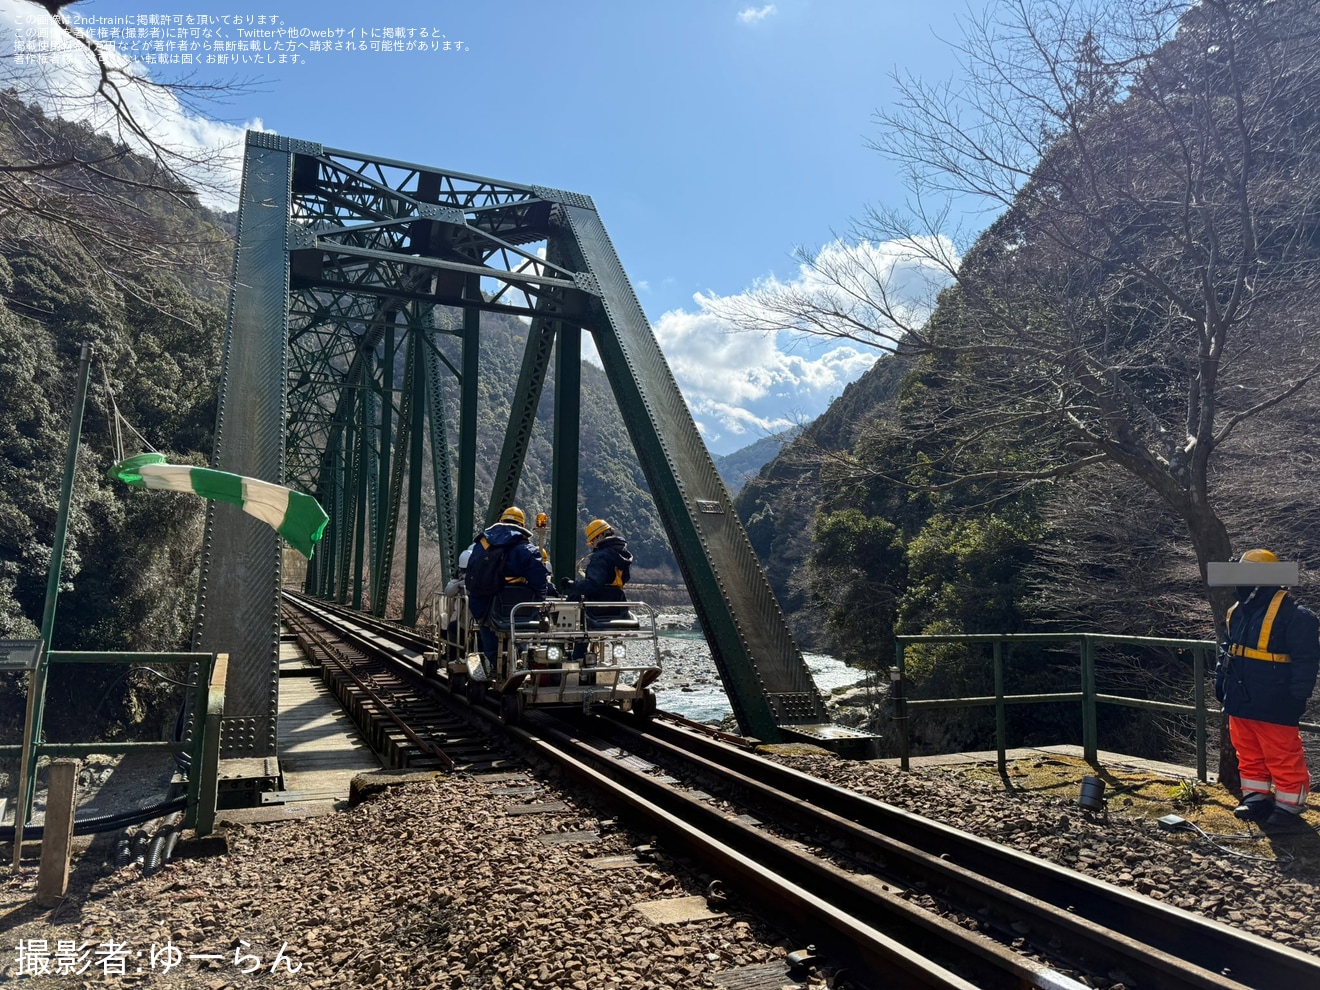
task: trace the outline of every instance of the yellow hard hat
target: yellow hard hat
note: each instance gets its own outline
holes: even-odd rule
[[[590,545],[598,538],[611,530],[610,526],[605,520],[599,519],[594,519],[588,523],[585,529],[586,542]]]
[[[513,523],[519,526],[525,526],[525,522],[526,518],[523,510],[516,506],[512,506],[505,509],[502,514],[499,521],[503,523]]]
[[[1269,563],[1278,562],[1278,557],[1272,552],[1266,549],[1252,549],[1243,553],[1240,559],[1243,562],[1248,562]]]

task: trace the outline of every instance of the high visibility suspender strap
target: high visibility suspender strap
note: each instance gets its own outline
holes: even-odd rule
[[[1279,589],[1274,595],[1266,611],[1257,645],[1257,650],[1263,652],[1267,651],[1273,624],[1287,592]]]
[[[1271,662],[1290,663],[1290,654],[1269,653],[1268,648],[1274,622],[1287,592],[1281,589],[1275,593],[1266,611],[1257,644],[1255,649],[1233,643],[1229,651],[1234,655]],[[1236,607],[1236,603],[1229,610],[1229,619]]]

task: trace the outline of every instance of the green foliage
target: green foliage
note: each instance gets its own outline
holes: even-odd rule
[[[1006,210],[964,256],[929,321],[876,366],[899,369],[898,385],[872,374],[856,383],[870,398],[837,403],[762,473],[739,502],[759,553],[770,554],[771,576],[788,571],[773,555],[797,549],[782,531],[810,514],[798,505],[802,484],[814,485],[821,516],[851,510],[892,523],[902,536],[906,571],[893,622],[900,632],[1081,628],[1157,634],[1203,631],[1210,618],[1197,564],[1226,553],[1229,539],[1285,545],[1302,561],[1320,553],[1307,508],[1318,494],[1306,450],[1316,406],[1315,382],[1284,397],[1284,389],[1314,374],[1317,197],[1315,105],[1320,76],[1304,37],[1320,23],[1314,3],[1189,6],[1172,40],[1121,62],[1098,35],[1059,37],[1058,85],[1055,122],[1036,133],[1010,114],[1016,98],[1028,109],[1042,94],[1014,76],[1058,53],[1014,48],[1012,30],[975,37],[987,75],[973,78],[969,105],[998,107],[985,132],[960,130],[936,91],[914,87],[907,117],[896,115],[894,148],[935,185],[969,182],[1000,198]],[[811,553],[812,588],[854,587],[864,558],[845,548]],[[987,133],[1021,143],[1028,182],[1013,162],[1000,174],[977,154]],[[835,607],[824,615],[840,642],[858,642],[849,610]],[[927,650],[927,669],[964,662],[950,650]],[[1063,16],[1066,4],[1019,10],[1024,18]],[[819,437],[815,472],[800,468]],[[789,597],[799,623],[810,613]],[[889,214],[875,213],[877,233]]]
[[[216,234],[207,213],[177,199],[140,189],[127,199],[106,194],[90,212],[48,217],[49,198],[35,214],[0,216],[0,496],[0,637],[36,637],[43,608],[56,512],[68,441],[79,352],[84,341],[95,346],[74,487],[53,648],[167,651],[189,647],[205,504],[195,498],[145,493],[105,479],[105,470],[119,456],[112,443],[113,408],[171,459],[204,462],[211,448],[223,313],[208,300],[215,286],[195,267],[203,240],[213,252]],[[81,739],[124,732],[150,716],[160,690],[152,677],[108,669],[81,670],[51,678],[47,725],[51,739]],[[0,148],[33,150],[42,138],[13,130],[41,116],[1,95]],[[39,123],[85,156],[106,153],[105,141],[73,125],[41,118]],[[127,251],[123,233],[130,230],[153,238],[151,251]],[[14,724],[8,709],[22,700],[12,693],[3,700],[5,723]],[[42,190],[8,186],[3,195],[35,195]],[[139,166],[122,157],[106,166],[131,171]],[[187,283],[175,272],[186,264],[194,274]],[[129,436],[127,453],[138,452],[137,440]]]
[[[1169,789],[1169,798],[1175,806],[1186,807],[1199,807],[1205,797],[1198,781],[1192,778],[1183,778],[1175,785]]]
[[[904,653],[904,667],[911,697],[943,698],[985,694],[987,675],[991,673],[984,648],[954,642],[907,644]],[[921,632],[925,635],[958,635],[965,632],[951,620],[940,618],[929,623]]]
[[[757,475],[763,466],[773,459],[787,442],[791,442],[801,431],[801,427],[794,426],[779,433],[763,437],[745,447],[726,455],[711,455],[717,470],[731,492],[736,495],[749,480]]]
[[[873,669],[889,664],[883,648],[892,641],[899,596],[906,578],[907,562],[902,536],[893,524],[881,518],[868,517],[858,509],[846,509],[818,517],[816,526],[811,585],[812,600],[830,623],[838,656],[856,666]]]
[[[931,516],[908,546],[908,585],[901,602],[900,615],[903,628],[926,633],[932,624],[943,624],[965,633],[1021,631],[1024,619],[1019,606],[1027,590],[1023,575],[1032,558],[1033,543],[1041,536],[1042,526],[1023,513],[992,513],[986,516],[959,518],[941,514]]]
[[[859,380],[850,384],[824,414],[811,423],[745,486],[734,501],[752,544],[799,643],[818,649],[835,649],[833,631],[821,612],[821,600],[812,589],[814,570],[811,560],[815,554],[813,539],[818,517],[840,509],[857,508],[867,516],[888,516],[887,508],[867,499],[868,466],[850,452],[859,432],[884,419],[907,366],[899,356],[883,357]]]

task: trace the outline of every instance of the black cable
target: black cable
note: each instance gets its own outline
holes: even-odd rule
[[[74,835],[82,835],[112,831],[130,825],[138,824],[174,813],[186,810],[188,797],[184,796],[159,805],[113,815],[79,821],[75,820],[74,827]],[[44,835],[44,826],[36,825],[26,825],[23,829],[23,842],[38,839]],[[0,830],[0,842],[12,842],[15,835],[15,826],[2,826]]]
[[[149,672],[154,675],[159,679],[178,686],[191,689],[196,687],[195,683],[191,683],[182,681],[175,680],[164,674],[152,668],[142,665],[134,665],[130,667],[131,671],[137,670]]]

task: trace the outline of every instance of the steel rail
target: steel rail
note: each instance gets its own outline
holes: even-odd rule
[[[1246,990],[1276,986],[1281,972],[1314,977],[1320,965],[1310,957],[1066,870],[834,786],[722,742],[707,732],[678,728],[659,716],[639,732],[632,716],[610,712],[607,719],[631,737],[755,797],[757,804],[795,821],[842,835],[892,866],[897,863],[927,891],[989,907],[1001,932],[1026,922],[1039,952],[1057,957],[1061,952],[1038,945],[1057,938],[1083,969],[1107,973],[1119,968],[1138,984],[1163,988]],[[633,772],[599,747],[566,735],[563,723],[546,712],[534,712],[528,725],[508,732],[592,785],[617,777],[607,791],[646,817],[649,825],[775,909],[805,911],[817,927],[807,935],[839,957],[869,970],[892,946],[852,942],[872,929],[893,943],[901,943],[991,987],[1077,988],[1082,984],[994,940],[911,904],[875,876],[858,876],[711,809],[707,804],[644,774]],[[1218,956],[1205,964],[1207,941],[1226,939],[1255,948],[1255,962],[1270,966],[1258,974],[1214,972]],[[409,638],[407,630],[344,610],[349,621],[379,632],[383,638]],[[1167,930],[1151,931],[1156,923],[1185,929],[1173,942],[1193,944],[1192,958],[1168,946]],[[1117,895],[1120,908],[1092,912],[1091,897]],[[909,973],[901,986],[946,986]],[[1123,913],[1124,925],[1099,924],[1096,914]],[[982,871],[983,862],[996,862],[1006,853],[1011,866]],[[482,704],[470,707],[492,722],[499,719]],[[875,826],[876,811],[898,834]],[[890,958],[882,971],[889,977],[895,964]],[[970,916],[979,923],[985,918],[973,907]],[[748,872],[743,859],[765,872]],[[826,918],[809,901],[824,904]],[[786,882],[793,892],[771,889]]]
[[[429,740],[422,738],[407,721],[403,719],[385,699],[381,697],[373,686],[365,682],[353,668],[353,664],[344,658],[336,647],[321,633],[310,628],[305,617],[293,615],[292,609],[285,608],[285,621],[291,625],[300,628],[301,633],[323,650],[327,659],[334,663],[362,689],[376,704],[380,711],[381,716],[391,721],[423,753],[440,761],[451,771],[454,767],[454,760],[438,746]]]
[[[810,920],[806,927],[812,940],[831,947],[836,958],[848,960],[860,971],[884,973],[888,978],[886,986],[905,988],[941,988],[964,990],[978,985],[927,960],[923,952],[849,915],[818,895],[777,875],[758,862],[640,796],[646,785],[637,780],[621,785],[562,749],[539,738],[537,732],[506,726],[506,732],[529,750],[565,770],[597,792],[604,791],[610,800],[627,806],[644,818],[648,832],[664,836],[668,844],[689,850],[689,854],[731,879],[740,889],[755,892],[757,899],[783,913],[774,918],[781,928],[784,916]],[[526,716],[544,732],[555,732],[553,715],[536,711]],[[1042,980],[1025,985],[1053,990],[1080,990],[1080,986],[1065,980],[1051,982]],[[938,929],[951,926],[926,912],[912,911],[913,917]],[[499,723],[499,716],[482,704],[472,704],[470,709],[488,721]],[[995,986],[1016,987],[1024,985],[1019,978]],[[297,603],[319,612],[322,603]],[[397,631],[371,624],[387,636]],[[355,614],[344,619],[356,624],[360,617]],[[320,621],[332,622],[341,617],[333,615]]]
[[[393,638],[398,644],[423,653],[433,648],[431,640],[410,627],[399,623],[355,610],[347,606],[329,602],[286,588],[281,591],[285,599],[296,604],[305,611],[322,612]]]
[[[631,737],[630,748],[640,744],[663,753],[666,759],[684,762],[693,770],[751,796],[752,803],[777,817],[792,820],[824,846],[820,835],[845,837],[856,856],[885,865],[875,871],[885,877],[902,876],[892,882],[920,886],[950,902],[966,916],[991,923],[1011,940],[1028,931],[1036,951],[1092,972],[1124,971],[1140,985],[1191,990],[1245,989],[1249,987],[1180,957],[1151,947],[1146,941],[1096,925],[1091,919],[1034,898],[1008,884],[987,879],[972,868],[951,862],[942,855],[919,849],[695,754],[677,745],[649,737],[627,725],[618,726]],[[830,898],[843,905],[858,896],[843,888]],[[769,839],[762,855],[769,857],[781,855],[775,842]],[[1054,940],[1069,947],[1066,952],[1052,947]],[[983,907],[993,913],[987,918],[981,913]]]
[[[552,763],[609,800],[641,816],[650,830],[725,877],[755,900],[757,912],[776,921],[777,926],[801,926],[809,919],[812,938],[830,947],[858,969],[852,980],[865,985],[864,973],[882,974],[885,988],[946,988],[950,990],[977,990],[978,984],[927,959],[920,950],[914,949],[840,909],[817,894],[767,868],[753,856],[707,834],[702,828],[649,800],[639,792],[646,787],[644,774],[621,783],[546,737],[559,731],[541,724],[556,721],[538,711],[528,717],[535,727],[508,727],[509,734],[537,756]],[[1064,981],[1052,985],[1059,990],[1081,986]]]
[[[978,885],[988,896],[997,886],[1014,893],[1022,902],[1053,906],[1062,929],[1075,927],[1065,919],[1074,917],[1079,924],[1124,934],[1163,956],[1180,959],[1215,976],[1211,986],[1237,985],[1267,990],[1283,986],[1320,986],[1320,959],[1299,951],[1166,904],[892,806],[742,750],[656,722],[647,732],[704,758],[707,765],[738,773],[796,798],[796,808],[821,812],[936,858],[949,867],[960,867],[980,878]]]

